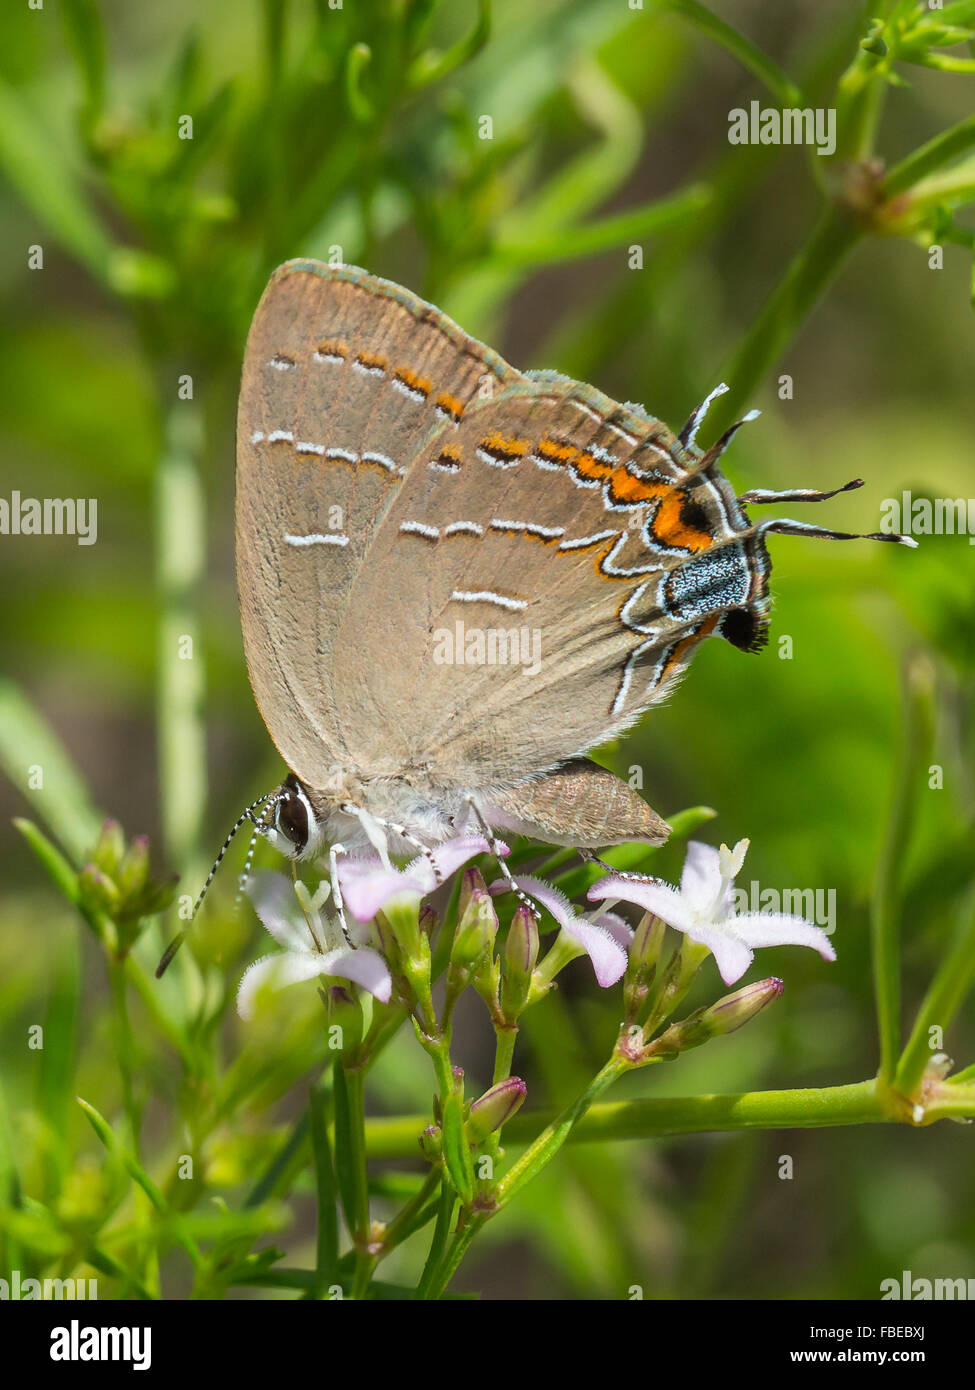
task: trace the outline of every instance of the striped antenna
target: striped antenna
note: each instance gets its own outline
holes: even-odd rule
[[[693,446],[695,442],[698,430],[706,415],[713,401],[718,397],[726,393],[730,389],[726,383],[720,383],[692,413],[679,432],[678,437],[680,443],[686,447]]]
[[[185,939],[219,867],[235,836],[245,821],[249,821],[255,826],[254,839],[266,829],[265,818],[271,806],[276,805],[281,798],[276,789],[254,801],[241,813],[222,845],[208,874],[194,905],[187,928],[177,934],[166,948],[155,972],[156,978],[161,978]],[[247,862],[247,872],[253,856],[253,839]],[[262,808],[261,817],[255,816],[255,810],[258,806]]]
[[[760,535],[771,533],[810,536],[816,538],[839,540],[866,539],[897,543],[916,548],[917,542],[911,537],[895,533],[850,533],[838,531],[790,519],[764,521],[752,529]],[[741,494],[736,500],[743,504],[766,504],[800,502],[817,502],[827,500],[843,492],[857,489],[863,485],[863,479],[855,479],[833,490],[823,492],[810,489],[800,489],[785,491],[754,489]]]
[[[737,501],[742,504],[754,504],[759,505],[781,503],[806,502],[817,502],[827,500],[841,493],[853,490],[863,486],[863,479],[855,479],[830,491],[820,491],[809,489],[799,489],[780,491],[765,489],[752,489],[738,496]]]
[[[718,461],[727,449],[740,428],[745,424],[759,418],[761,411],[754,409],[745,414],[742,419],[727,428],[716,442],[690,467],[685,472],[685,477],[691,477],[704,473]]]

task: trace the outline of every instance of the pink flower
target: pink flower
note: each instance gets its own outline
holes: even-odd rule
[[[237,996],[237,1011],[244,1020],[252,1018],[257,992],[266,985],[275,989],[320,976],[335,977],[360,985],[381,1002],[388,1003],[391,993],[391,977],[382,956],[363,942],[354,948],[346,942],[337,923],[323,917],[320,910],[329,895],[330,885],[324,880],[314,895],[309,895],[303,883],[293,884],[282,875],[267,871],[251,874],[247,890],[262,923],[284,950],[264,956],[252,964],[241,979]]]
[[[344,904],[355,919],[361,922],[369,921],[397,899],[414,900],[418,903],[473,857],[491,850],[487,840],[481,836],[466,835],[452,838],[435,847],[428,856],[421,854],[401,871],[376,855],[339,858],[337,866],[338,878]],[[502,846],[504,853],[508,853],[507,846]]]
[[[711,950],[725,984],[733,984],[750,966],[755,948],[789,944],[812,947],[826,960],[835,960],[835,952],[824,931],[802,918],[779,913],[734,913],[732,885],[743,864],[749,841],[739,841],[733,851],[723,844],[719,850],[695,840],[689,843],[679,890],[662,882],[645,882],[613,875],[597,882],[588,893],[590,900],[630,901]]]
[[[516,886],[547,909],[560,925],[563,946],[569,943],[575,948],[572,955],[587,954],[591,960],[598,984],[604,988],[615,984],[625,973],[627,961],[626,947],[633,933],[624,921],[612,912],[596,913],[588,917],[578,915],[567,897],[557,888],[531,876],[515,877]],[[508,891],[508,884],[502,878],[491,885],[490,892],[494,895]]]

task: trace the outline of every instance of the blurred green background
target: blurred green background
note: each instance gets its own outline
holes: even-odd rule
[[[5,780],[0,785],[0,1034],[7,1140],[24,1191],[56,1214],[47,1238],[19,1230],[41,1268],[68,1267],[107,1213],[125,1212],[100,1147],[70,1097],[80,1092],[111,1119],[121,1104],[102,959],[71,908],[48,886],[10,817],[45,820],[64,841],[68,788],[24,712],[32,707],[78,766],[91,806],[150,836],[157,868],[181,870],[191,893],[239,809],[281,775],[246,682],[236,611],[232,543],[235,396],[247,324],[269,271],[284,258],[330,251],[423,293],[519,367],[558,368],[678,425],[720,378],[835,187],[836,167],[807,149],[729,145],[728,110],[776,101],[751,70],[681,7],[610,0],[499,0],[486,35],[475,3],[300,2],[48,0],[41,12],[8,5],[0,15],[0,267],[4,330],[0,346],[0,495],[98,498],[98,544],[83,548],[69,536],[0,537]],[[900,671],[909,652],[922,650],[934,670],[937,713],[931,762],[943,768],[943,787],[916,786],[917,825],[904,869],[904,1015],[908,1018],[970,897],[975,799],[970,718],[975,668],[975,550],[961,535],[922,537],[918,550],[773,537],[772,642],[756,657],[708,642],[677,695],[609,756],[619,772],[641,766],[646,796],[662,814],[702,803],[719,812],[705,838],[753,841],[742,885],[836,890],[836,965],[808,953],[765,952],[755,970],[785,977],[786,997],[741,1033],[629,1081],[629,1094],[663,1095],[841,1083],[872,1075],[878,1063],[868,948],[868,901],[900,758]],[[649,1297],[876,1297],[885,1276],[975,1277],[971,1132],[946,1122],[920,1133],[889,1126],[582,1146],[564,1152],[523,1202],[490,1227],[456,1282],[492,1297],[621,1297],[637,1282]],[[961,232],[946,236],[943,269],[929,267],[930,230],[880,237],[872,227],[743,403],[764,413],[736,439],[725,469],[739,488],[866,486],[799,515],[841,528],[876,530],[888,496],[974,497],[971,263]],[[177,981],[216,1063],[189,1072],[140,1004],[133,1009],[138,1085],[148,1093],[142,1158],[161,1184],[181,1151],[200,1155],[191,1205],[218,1194],[235,1206],[302,1106],[301,1081],[322,1064],[313,996],[284,995],[275,1033],[222,1018],[260,929],[231,915],[232,868],[195,935],[199,963]],[[872,13],[846,0],[737,1],[713,9],[827,106]],[[620,1008],[577,962],[557,999],[529,1015],[516,1061],[533,1105],[567,1100],[606,1055]],[[971,112],[974,76],[911,65],[888,93],[873,155],[890,165]],[[392,1113],[428,1108],[433,1076],[411,1038],[400,1039],[374,1074],[371,1104]],[[311,1181],[302,1174],[270,1223],[292,1266],[313,1259]],[[460,1059],[473,1079],[490,1081],[490,1027],[476,999],[461,1016]],[[944,1044],[961,1065],[972,1060],[975,1029],[969,1006]],[[188,1121],[201,1092],[224,1097],[203,1134]],[[173,665],[173,635],[196,638],[191,673]],[[45,1020],[58,1045],[26,1051],[26,1029]],[[81,858],[89,825],[82,813],[67,849]],[[42,795],[28,788],[29,765],[51,767]],[[672,879],[681,859],[665,851],[653,862]],[[176,403],[183,373],[193,375],[193,403]],[[194,116],[193,141],[175,137],[181,115]],[[396,1256],[401,1274],[421,1258],[408,1247]],[[43,246],[43,269],[28,269],[28,247]],[[186,1290],[176,1256],[168,1292]],[[643,269],[628,268],[630,246],[643,247]]]

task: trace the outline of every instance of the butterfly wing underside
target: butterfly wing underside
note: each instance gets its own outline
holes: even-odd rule
[[[377,740],[354,751],[366,764],[384,767],[382,730],[397,727],[410,749],[410,767],[452,785],[510,784],[560,765],[620,732],[670,688],[703,638],[719,631],[729,612],[748,612],[763,578],[732,491],[724,479],[697,473],[666,427],[566,378],[543,374],[504,387],[493,400],[476,399],[458,423],[422,452],[375,534],[336,640],[336,659],[351,672],[338,694],[342,719],[368,704],[373,717],[357,731]],[[377,684],[369,677],[393,650],[396,670]]]
[[[374,707],[367,701],[352,710],[341,694],[349,666],[336,660],[335,644],[373,540],[415,459],[460,416],[486,377],[496,384],[519,377],[504,362],[406,290],[353,269],[306,261],[288,263],[274,273],[255,314],[246,349],[238,415],[236,539],[239,596],[247,666],[259,708],[282,758],[307,783],[320,786],[336,764],[354,765],[354,751],[382,745],[384,758],[402,763],[410,752],[396,723],[373,728]],[[373,680],[391,659],[388,644]]]

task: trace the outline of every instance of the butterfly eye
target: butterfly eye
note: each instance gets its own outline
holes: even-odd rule
[[[275,813],[275,826],[296,848],[299,854],[306,848],[309,837],[308,803],[300,790],[294,787],[289,787],[287,792],[278,803]]]

